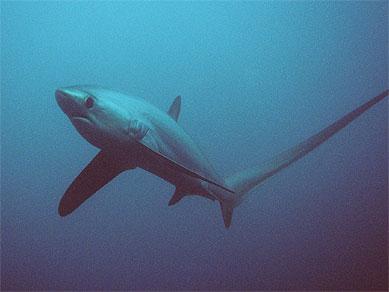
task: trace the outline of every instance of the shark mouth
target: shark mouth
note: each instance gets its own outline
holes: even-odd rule
[[[78,122],[86,122],[90,123],[90,120],[85,116],[70,116],[69,119],[70,117],[71,121]]]

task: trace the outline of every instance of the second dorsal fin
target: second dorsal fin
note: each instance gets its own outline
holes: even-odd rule
[[[170,107],[168,111],[168,114],[176,121],[178,121],[178,118],[180,113],[181,103],[181,96],[177,96],[174,100]]]

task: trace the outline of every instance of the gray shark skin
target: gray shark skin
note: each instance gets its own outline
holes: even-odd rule
[[[140,98],[128,96],[124,94],[96,86],[72,86],[56,89],[55,96],[58,104],[82,137],[101,150],[70,185],[61,199],[58,210],[60,216],[65,216],[77,209],[80,205],[121,172],[139,167],[156,175],[175,186],[176,190],[169,202],[169,206],[177,203],[186,195],[198,195],[220,203],[225,227],[227,228],[231,225],[233,209],[241,203],[249,191],[283,169],[306,155],[320,145],[388,95],[388,89],[347,114],[321,131],[263,164],[237,173],[225,179],[218,175],[205,156],[178,123],[181,105],[181,96],[176,98],[167,112],[162,111]]]

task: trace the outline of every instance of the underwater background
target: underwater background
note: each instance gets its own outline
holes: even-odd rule
[[[1,1],[1,290],[155,290],[190,289],[194,290],[343,289],[386,290],[388,283],[387,241],[388,215],[387,99],[375,106],[315,151],[254,189],[243,204],[235,209],[231,229],[224,229],[219,204],[199,197],[187,197],[173,207],[166,206],[175,187],[140,169],[125,172],[108,184],[68,217],[62,218],[57,213],[58,203],[67,187],[98,151],[78,134],[56,103],[54,93],[57,87],[81,84],[96,84],[142,97],[163,109],[168,109],[175,96],[182,95],[183,104],[179,123],[200,146],[217,170],[225,176],[257,164],[300,142],[387,88],[388,74],[388,1],[258,2],[81,2]]]

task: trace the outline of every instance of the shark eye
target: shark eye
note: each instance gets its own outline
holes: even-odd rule
[[[88,97],[85,102],[85,106],[88,108],[92,108],[94,104],[94,100],[90,97]]]

